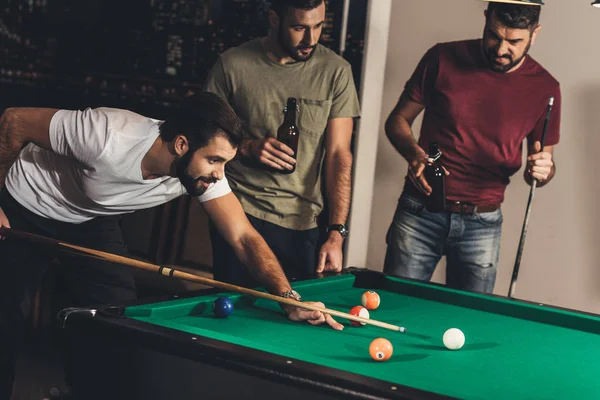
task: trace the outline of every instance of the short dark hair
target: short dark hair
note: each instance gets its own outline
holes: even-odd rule
[[[271,0],[271,7],[280,17],[286,13],[290,9],[294,9],[311,10],[321,5],[324,0]]]
[[[488,21],[494,13],[502,24],[510,28],[517,29],[526,29],[533,30],[538,26],[541,12],[541,6],[527,5],[521,5],[501,3],[489,2],[487,14]]]
[[[235,112],[228,103],[216,94],[208,92],[201,92],[186,98],[181,106],[171,110],[159,129],[161,137],[167,141],[171,141],[178,135],[182,135],[187,138],[193,151],[208,145],[210,141],[217,136],[225,137],[233,147],[238,147],[242,140],[242,128],[241,123]]]

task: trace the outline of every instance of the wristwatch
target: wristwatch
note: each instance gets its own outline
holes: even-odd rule
[[[346,224],[332,224],[334,225],[330,225],[326,228],[326,232],[328,233],[332,231],[338,231],[344,239],[346,238],[349,232],[348,228],[347,228]]]
[[[294,290],[288,290],[290,291],[283,292],[281,295],[281,297],[286,298],[290,298],[294,299],[298,301],[301,301],[301,297],[298,292],[297,292]]]

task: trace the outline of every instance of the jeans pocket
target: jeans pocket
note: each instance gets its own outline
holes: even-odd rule
[[[398,210],[400,210],[411,213],[417,215],[421,213],[425,208],[425,203],[417,198],[404,194],[403,194],[398,201]]]
[[[492,227],[501,225],[503,222],[503,214],[501,209],[495,210],[497,211],[486,213],[479,213],[475,216],[477,221],[483,225],[488,226],[492,226]]]

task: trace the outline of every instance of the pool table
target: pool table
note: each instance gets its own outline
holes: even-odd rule
[[[235,293],[197,292],[158,301],[84,309],[66,309],[61,314],[64,332],[69,339],[68,361],[70,382],[77,399],[228,399],[264,398],[313,400],[330,398],[395,399],[509,399],[534,398],[571,399],[600,398],[600,316],[495,296],[457,291],[439,285],[394,278],[378,272],[352,268],[339,275],[293,283],[305,300],[323,301],[327,307],[346,312],[360,303],[361,295],[367,289],[380,293],[381,305],[371,312],[371,318],[407,327],[405,334],[370,325],[355,327],[345,320],[343,331],[288,320],[276,302]],[[369,343],[377,337],[387,338],[393,345],[393,356],[385,362],[378,362],[369,357]],[[467,341],[461,350],[447,350],[442,343],[442,334],[451,327],[462,329]],[[219,295],[229,295],[236,310],[227,318],[216,318],[212,312],[212,303]]]

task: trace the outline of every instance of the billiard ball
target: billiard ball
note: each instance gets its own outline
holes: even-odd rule
[[[219,297],[214,301],[213,306],[213,312],[217,317],[221,318],[225,318],[229,316],[233,312],[234,308],[232,301],[227,297]]]
[[[464,333],[460,330],[456,328],[451,328],[446,330],[443,336],[443,342],[446,348],[453,350],[457,350],[462,348],[465,342],[465,337]]]
[[[372,341],[369,347],[369,352],[372,358],[377,361],[385,361],[389,359],[392,355],[393,351],[393,347],[390,341],[384,338],[377,338]]]
[[[355,306],[350,310],[349,314],[363,318],[369,318],[369,312],[365,307],[359,306]],[[351,320],[351,324],[354,326],[363,326],[367,324],[365,323]]]
[[[361,301],[362,305],[369,310],[374,310],[378,308],[380,304],[380,298],[378,294],[376,292],[372,291],[367,291],[362,294]]]

